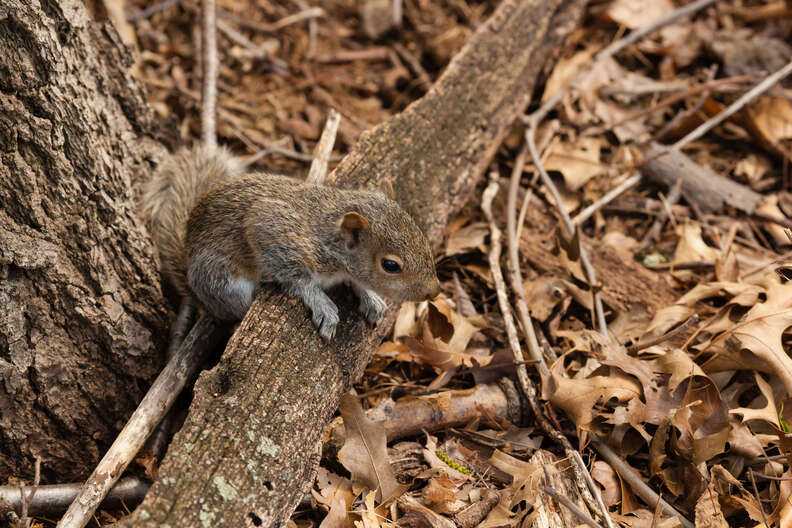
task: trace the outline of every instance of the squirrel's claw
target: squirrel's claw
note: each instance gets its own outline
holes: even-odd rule
[[[387,304],[378,294],[371,290],[365,290],[360,293],[360,301],[359,310],[363,313],[370,324],[376,324],[382,319],[387,308]]]
[[[336,328],[339,322],[338,309],[333,305],[329,305],[317,310],[313,314],[313,321],[320,335],[324,340],[329,341],[333,339],[335,334]]]

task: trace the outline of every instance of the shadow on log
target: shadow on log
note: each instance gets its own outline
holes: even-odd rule
[[[160,477],[141,506],[122,525],[140,527],[208,527],[275,526],[289,517],[311,483],[318,463],[322,431],[337,406],[340,395],[361,375],[375,346],[393,320],[390,316],[376,329],[368,328],[359,318],[349,295],[336,291],[342,320],[333,343],[321,342],[302,303],[275,291],[263,290],[233,336],[219,365],[202,375],[195,387],[195,398],[184,428],[177,434],[159,470]],[[448,219],[466,202],[515,118],[524,111],[539,77],[581,18],[584,0],[504,0],[490,20],[475,33],[427,95],[403,112],[363,136],[352,153],[343,160],[332,176],[341,187],[377,186],[387,182],[394,187],[398,201],[422,224],[434,245],[439,245]]]

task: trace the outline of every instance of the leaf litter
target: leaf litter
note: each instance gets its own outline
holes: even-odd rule
[[[581,452],[614,525],[633,527],[679,526],[679,519],[643,497],[620,469],[599,456],[595,443],[606,442],[638,477],[696,526],[792,526],[792,298],[790,250],[792,111],[789,81],[784,81],[684,150],[693,162],[762,195],[756,216],[729,205],[703,212],[690,197],[672,198],[674,189],[643,181],[597,209],[581,224],[572,242],[559,236],[558,212],[530,162],[523,167],[517,206],[524,200],[518,248],[527,300],[549,374],[542,378],[524,361],[539,390],[544,417]],[[401,305],[391,336],[379,346],[363,378],[341,403],[343,433],[326,442],[322,464],[309,496],[289,522],[290,526],[353,527],[414,526],[563,526],[583,522],[542,490],[557,477],[574,483],[573,467],[560,446],[537,423],[513,380],[516,373],[487,258],[491,243],[478,194],[451,224],[438,266],[446,294],[430,302]],[[595,54],[621,35],[671,12],[685,2],[615,0],[590,3],[584,24],[560,53],[535,104],[561,92],[579,72],[595,64],[586,84],[568,90],[540,132],[543,163],[558,186],[571,217],[593,203],[639,168],[648,140],[673,143],[729,104],[748,88],[790,61],[791,12],[783,1],[723,1],[659,29],[613,57],[594,64]],[[343,156],[364,130],[396,114],[422,94],[498,2],[404,0],[402,26],[383,14],[391,2],[322,1],[318,19],[280,26],[280,21],[311,6],[303,2],[218,1],[222,20],[245,38],[222,30],[219,135],[237,152],[254,156],[267,171],[304,172],[330,106],[344,114],[335,153]],[[176,125],[183,139],[197,136],[199,71],[191,30],[199,3],[189,0],[137,19],[148,2],[132,0],[127,3],[140,52],[137,72],[159,117]],[[592,290],[580,265],[577,244],[587,248],[596,269],[610,336],[594,333]],[[505,175],[513,169],[524,130],[518,115],[513,129],[492,163],[491,170]],[[431,398],[432,412],[408,434],[384,426],[381,418],[402,408],[413,410],[398,423],[424,419],[417,409]],[[568,496],[604,526],[602,517],[571,491]],[[494,212],[505,226],[505,204],[495,200]],[[465,401],[466,413],[453,408],[456,400]]]

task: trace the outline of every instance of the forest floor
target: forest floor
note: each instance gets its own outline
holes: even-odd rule
[[[661,28],[612,57],[595,60],[596,53],[626,33],[662,17],[680,6],[670,0],[591,2],[582,26],[572,35],[527,112],[559,93],[562,99],[534,131],[542,164],[560,193],[560,208],[525,146],[526,119],[519,115],[490,168],[491,177],[450,225],[437,263],[445,295],[432,303],[402,305],[391,339],[383,344],[329,431],[317,483],[291,521],[298,526],[537,526],[556,515],[582,525],[583,519],[549,497],[567,495],[602,526],[609,524],[583,488],[591,481],[615,524],[632,527],[675,526],[682,522],[638,487],[641,480],[696,526],[792,526],[792,332],[791,246],[792,90],[782,81],[698,139],[685,136],[792,59],[792,5],[783,1],[724,0]],[[305,174],[330,107],[343,115],[334,154],[337,161],[363,133],[424,95],[474,30],[492,13],[497,2],[404,0],[401,27],[394,26],[390,0],[307,2],[303,1],[220,0],[219,140],[267,171]],[[185,143],[199,136],[198,1],[137,1],[125,5],[131,22],[123,36],[138,47],[137,73],[163,123],[175,125]],[[507,255],[515,250],[539,348],[533,345]],[[544,420],[514,418],[526,399],[513,395],[535,386]],[[657,145],[672,145],[684,138],[672,169],[657,168]],[[519,180],[514,192],[518,228],[510,233],[506,225],[511,174]],[[585,476],[575,472],[575,457],[559,441],[562,435],[581,453]],[[530,378],[509,384],[497,381],[527,369]],[[563,88],[585,68],[590,68],[585,81],[570,89]],[[387,441],[390,462],[370,456]],[[571,217],[576,236],[565,229],[563,210]],[[621,192],[606,204],[602,197],[617,187]],[[491,202],[492,223],[481,208]],[[591,260],[596,280],[592,277],[583,260]]]

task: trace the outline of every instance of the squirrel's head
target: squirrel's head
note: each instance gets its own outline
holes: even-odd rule
[[[428,240],[410,216],[392,200],[377,200],[376,210],[349,211],[342,216],[338,225],[350,259],[350,269],[355,272],[354,280],[384,296],[396,302],[432,299],[440,293],[440,285],[436,274],[432,252]]]

